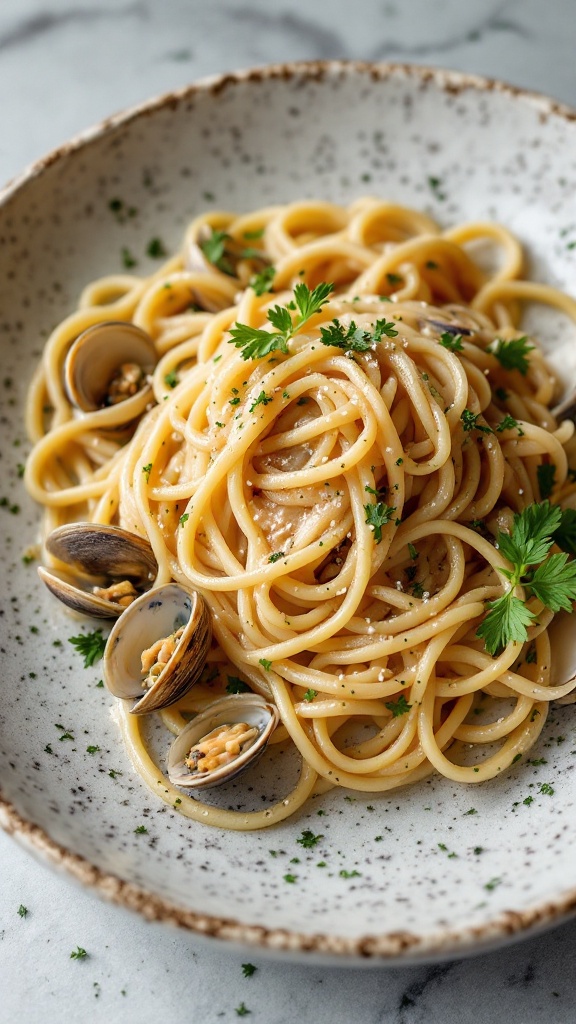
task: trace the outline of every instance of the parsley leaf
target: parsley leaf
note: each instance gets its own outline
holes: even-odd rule
[[[164,375],[164,381],[167,386],[171,388],[175,388],[178,382],[178,378],[176,372],[173,370]]]
[[[229,276],[234,276],[234,269],[229,259],[225,253],[226,247],[226,242],[231,240],[231,236],[224,231],[218,231],[212,230],[210,237],[199,242],[199,246],[207,260],[218,269]]]
[[[77,946],[76,950],[71,952],[70,957],[72,959],[78,960],[82,960],[88,957],[88,953],[84,948]]]
[[[296,840],[298,844],[307,849],[312,848],[325,837],[323,834],[314,834],[309,828],[302,831],[301,836]]]
[[[333,284],[323,282],[312,291],[302,282],[296,285],[294,289],[294,298],[300,314],[296,319],[296,327],[299,328],[325,305],[334,287]]]
[[[102,629],[97,629],[91,633],[83,634],[68,638],[69,641],[84,658],[84,667],[91,667],[98,660],[102,657],[106,644],[106,638],[102,636]]]
[[[506,430],[512,429],[516,428],[519,436],[523,436],[524,432],[515,418],[508,414],[507,414],[496,427],[496,432],[501,433]],[[547,497],[547,495],[542,495],[542,497]]]
[[[326,328],[320,328],[321,338],[322,344],[329,346],[335,346],[347,351],[363,352],[369,350],[373,344],[373,339],[371,334],[363,328],[358,328],[355,322],[351,321],[346,331],[337,318]]]
[[[310,688],[304,693],[303,697],[304,701],[308,702],[312,702],[319,692],[311,688]]]
[[[464,350],[462,342],[462,335],[460,334],[453,335],[447,332],[441,333],[440,343],[443,347],[453,352],[460,352]]]
[[[510,589],[495,601],[488,604],[488,613],[475,634],[484,640],[486,648],[492,656],[511,642],[526,642],[527,630],[536,616],[512,592],[517,585],[522,585],[529,596],[534,596],[552,611],[571,610],[571,603],[576,600],[576,562],[568,562],[566,553],[549,555],[555,532],[561,525],[563,514],[561,508],[546,501],[530,505],[515,516],[511,534],[499,532],[496,538],[497,547],[512,565],[512,569],[500,570],[510,581]],[[575,521],[570,517],[571,526]]]
[[[236,347],[242,349],[241,356],[243,360],[262,358],[273,351],[278,350],[288,354],[287,339],[281,334],[273,333],[263,329],[253,328],[247,325],[238,323],[230,330],[231,342]]]
[[[273,552],[268,558],[268,562],[273,563],[286,556],[285,555],[284,551]]]
[[[265,267],[259,272],[253,275],[249,281],[249,285],[258,297],[268,292],[272,291],[272,283],[276,272],[274,266],[270,265]]]
[[[497,339],[495,348],[491,349],[492,353],[500,363],[503,368],[509,370],[517,370],[525,377],[529,368],[528,354],[535,347],[529,344],[527,336],[522,337],[508,341]]]
[[[301,281],[294,289],[295,302],[283,307],[277,305],[267,311],[267,319],[277,330],[273,332],[238,323],[230,330],[230,343],[242,350],[242,359],[259,359],[273,351],[278,350],[288,355],[288,342],[307,321],[313,315],[328,301],[328,297],[333,288],[332,284],[321,283],[312,291]],[[299,314],[293,321],[290,309],[299,309]]]
[[[476,635],[484,641],[486,649],[493,656],[505,646],[512,641],[523,643],[527,638],[526,626],[530,626],[535,617],[533,613],[527,609],[523,601],[508,592],[494,601],[488,603],[489,612],[478,628]]]
[[[493,433],[492,429],[488,425],[484,425],[477,422],[481,415],[481,413],[477,414],[473,414],[470,410],[464,409],[460,417],[463,424],[463,428],[465,432],[469,432],[473,430],[477,430],[486,433]]]
[[[244,963],[241,965],[244,978],[245,977],[251,977],[257,971],[257,967],[250,963]]]
[[[376,543],[380,543],[382,539],[382,527],[390,521],[393,513],[396,511],[396,507],[391,507],[382,502],[375,504],[370,504],[364,505],[364,510],[366,514],[366,524],[374,527],[374,538]]]
[[[399,717],[409,712],[412,706],[412,705],[407,702],[405,696],[402,694],[396,702],[385,702],[385,707],[392,712],[393,718]]]

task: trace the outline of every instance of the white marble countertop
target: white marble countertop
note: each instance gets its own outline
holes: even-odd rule
[[[0,14],[0,181],[6,181],[30,162],[104,116],[201,76],[241,67],[290,59],[343,58],[396,60],[444,66],[490,75],[549,94],[576,106],[573,50],[576,36],[573,0],[485,0],[319,0],[315,2],[262,0],[2,0]],[[192,1020],[212,1024],[240,1019],[275,1024],[298,1022],[376,1024],[486,1024],[502,1017],[512,1024],[572,1024],[576,1017],[576,976],[571,968],[576,952],[576,921],[498,952],[458,962],[401,969],[348,970],[294,965],[199,942],[195,937],[148,923],[96,898],[34,860],[7,837],[0,834],[0,1022],[91,1022]],[[250,959],[258,970],[244,978],[242,963]],[[79,945],[88,952],[82,961],[69,956]]]

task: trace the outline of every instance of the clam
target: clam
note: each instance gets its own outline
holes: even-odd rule
[[[188,591],[176,584],[168,584],[156,588],[134,601],[124,612],[115,624],[108,638],[103,659],[104,682],[113,695],[128,700],[137,698],[137,702],[131,710],[133,714],[142,714],[158,710],[176,702],[199,680],[211,644],[211,622],[207,606],[200,593]]]
[[[152,586],[157,572],[157,563],[150,544],[139,536],[114,526],[80,522],[64,525],[54,530],[45,541],[46,552],[60,563],[59,567],[39,567],[37,573],[54,596],[78,613],[103,618],[113,618],[122,614],[128,604]]]
[[[146,333],[133,323],[108,321],[93,325],[80,334],[69,349],[64,366],[64,383],[67,394],[74,407],[83,412],[93,412],[122,403],[121,418],[123,423],[138,417],[150,402],[152,391],[149,377],[157,363],[158,357],[153,341]]]
[[[279,720],[279,715],[276,707],[257,694],[245,693],[221,698],[195,717],[182,731],[170,747],[168,758],[168,777],[174,785],[188,789],[211,788],[232,780],[253,763],[263,752]]]

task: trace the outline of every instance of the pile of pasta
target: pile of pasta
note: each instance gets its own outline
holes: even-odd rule
[[[493,542],[499,531],[511,530],[514,515],[542,498],[540,466],[554,466],[551,502],[570,503],[574,490],[568,464],[575,447],[572,421],[557,422],[551,410],[561,390],[533,338],[527,341],[518,324],[525,302],[547,303],[576,320],[576,302],[556,289],[523,280],[523,253],[517,240],[498,224],[474,223],[443,230],[428,215],[374,198],[363,198],[346,207],[307,200],[239,215],[209,211],[190,224],[182,249],[148,277],[114,273],[87,286],[75,311],[51,334],[31,389],[27,423],[34,446],[25,471],[29,493],[45,507],[44,531],[74,520],[113,523],[149,539],[159,564],[157,584],[173,580],[201,592],[211,611],[214,641],[201,682],[161,717],[172,734],[238,680],[275,702],[282,720],[270,743],[295,745],[303,761],[297,787],[276,804],[251,813],[217,809],[173,788],[145,745],[146,726],[122,704],[118,715],[133,763],[153,792],[188,816],[223,827],[256,828],[283,820],[313,795],[334,786],[378,794],[439,773],[454,781],[477,783],[498,775],[537,741],[551,700],[565,695],[573,684],[551,686],[547,610],[530,625],[527,644],[510,642],[493,656],[477,633],[488,605],[506,590],[506,561]],[[151,335],[159,357],[153,377],[154,401],[127,437],[114,431],[114,408],[77,415],[62,383],[62,363],[73,340],[87,327],[105,320],[129,320]],[[293,322],[284,346],[268,347],[263,333],[278,334],[276,308]],[[523,362],[510,368],[497,355],[503,343],[522,340]],[[477,246],[491,247],[496,268],[488,274],[473,257]],[[330,286],[318,308],[306,319],[302,299],[321,295],[323,283]],[[254,359],[242,338],[260,339]]]

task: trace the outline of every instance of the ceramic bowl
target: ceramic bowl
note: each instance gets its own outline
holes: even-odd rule
[[[227,833],[190,822],[154,799],[134,775],[110,713],[111,697],[99,685],[99,668],[85,669],[67,641],[79,628],[39,585],[34,567],[21,559],[37,535],[39,513],[23,492],[20,474],[27,450],[23,420],[25,389],[47,333],[74,305],[85,282],[121,267],[125,249],[146,273],[156,264],[145,254],[150,237],[159,237],[167,249],[178,246],[189,218],[209,206],[244,210],[305,196],[345,203],[366,192],[430,211],[444,226],[471,219],[501,220],[525,243],[532,277],[574,290],[576,271],[576,115],[551,101],[489,81],[437,70],[330,63],[273,67],[202,82],[106,121],[38,163],[4,191],[0,201],[0,334],[2,369],[1,629],[3,634],[0,714],[1,822],[17,838],[109,899],[204,935],[295,955],[351,962],[395,962],[464,954],[559,919],[576,907],[576,792],[575,707],[554,708],[533,757],[540,765],[520,763],[503,777],[470,789],[439,779],[374,798],[335,792],[308,804],[299,815],[280,826],[252,834]],[[568,382],[576,378],[574,329],[547,316],[539,330],[552,362]],[[247,784],[245,775],[214,799],[239,807],[257,799],[267,766],[261,761]],[[297,843],[306,828],[323,837],[312,850]],[[138,211],[131,217],[119,216],[117,200]]]

